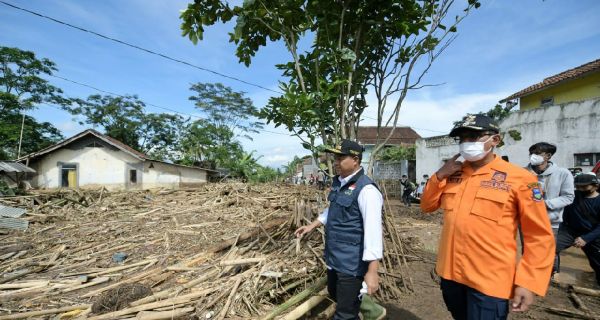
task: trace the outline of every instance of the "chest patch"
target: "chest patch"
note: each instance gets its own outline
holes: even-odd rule
[[[485,180],[480,183],[481,187],[494,189],[503,191],[508,192],[510,191],[510,185],[506,182],[507,174],[504,172],[503,172],[498,171],[494,172],[490,180]]]

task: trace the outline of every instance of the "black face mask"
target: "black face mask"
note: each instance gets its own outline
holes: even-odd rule
[[[587,197],[591,196],[594,192],[593,188],[592,190],[579,190],[579,192],[580,192],[582,196]]]

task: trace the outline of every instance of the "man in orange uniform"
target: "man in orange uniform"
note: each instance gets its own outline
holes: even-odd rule
[[[444,300],[454,319],[507,319],[510,298],[513,312],[526,311],[533,302],[534,293],[543,296],[548,288],[554,257],[555,242],[537,178],[523,168],[510,164],[494,154],[491,150],[500,143],[499,126],[489,117],[482,115],[469,115],[456,125],[449,135],[459,141],[460,153],[445,163],[428,181],[421,199],[421,207],[424,212],[432,212],[441,207],[444,211],[444,222],[440,241],[436,270],[442,279],[441,287]],[[524,252],[522,258],[517,262],[516,231],[520,223],[524,237]]]

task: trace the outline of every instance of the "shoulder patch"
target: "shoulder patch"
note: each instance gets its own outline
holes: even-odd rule
[[[534,187],[530,190],[532,190],[532,199],[535,201],[542,201],[543,198],[541,190],[539,187]]]

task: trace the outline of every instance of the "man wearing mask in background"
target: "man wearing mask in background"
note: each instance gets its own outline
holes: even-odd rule
[[[507,319],[509,308],[514,312],[525,312],[533,302],[535,294],[543,296],[548,288],[554,257],[554,240],[546,210],[536,177],[524,169],[503,160],[492,151],[501,141],[498,125],[489,117],[480,114],[467,116],[455,126],[449,135],[459,141],[460,153],[448,161],[429,179],[421,199],[421,207],[424,212],[432,212],[441,207],[444,211],[444,219],[437,260],[436,270],[441,278],[441,287],[444,300],[453,317],[460,320]],[[517,261],[516,233],[519,223],[523,231],[525,251],[521,259]],[[459,162],[459,155],[465,161]]]
[[[529,149],[530,162],[527,168],[532,173],[537,176],[541,189],[541,196],[546,207],[552,228],[553,233],[556,239],[558,232],[559,226],[563,219],[563,209],[574,201],[574,184],[573,176],[568,169],[559,167],[550,161],[550,160],[557,150],[556,146],[545,142],[540,142],[532,145]],[[559,256],[557,255],[554,262],[553,273],[558,272],[558,268],[560,263]]]
[[[595,272],[597,284],[600,286],[600,197],[598,191],[600,182],[594,173],[587,173],[576,176],[574,182],[577,189],[574,202],[565,208],[564,213],[564,220],[560,225],[556,246],[556,255],[558,256],[562,250],[574,246],[583,250],[587,257],[590,265]]]
[[[403,204],[409,207],[411,206],[411,195],[416,188],[416,185],[408,179],[407,175],[403,175],[401,176],[401,180],[400,182],[403,188],[402,195],[402,200]]]

